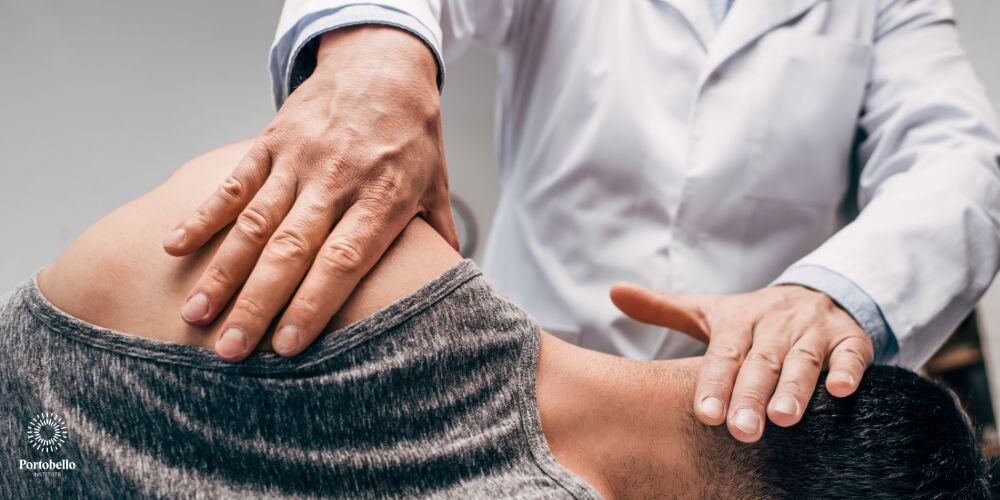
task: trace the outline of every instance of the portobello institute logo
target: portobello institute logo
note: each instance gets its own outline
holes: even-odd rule
[[[29,422],[26,433],[27,439],[32,448],[40,452],[49,453],[55,452],[61,449],[67,439],[67,429],[64,420],[56,414],[49,412],[44,412],[34,416]],[[19,462],[19,469],[28,471],[35,477],[61,477],[65,471],[76,470],[76,462],[64,458],[58,461],[48,458],[41,460],[32,460],[21,458]]]
[[[33,417],[28,426],[28,430],[27,434],[29,443],[38,451],[51,452],[58,450],[66,441],[67,433],[65,423],[59,416],[49,412],[43,412]]]

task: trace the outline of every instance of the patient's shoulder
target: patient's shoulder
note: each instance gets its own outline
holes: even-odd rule
[[[162,248],[162,239],[178,222],[192,213],[232,171],[250,147],[244,142],[217,149],[199,156],[178,169],[160,186],[104,217],[81,235],[38,276],[40,289],[53,304],[74,316],[99,326],[151,338],[211,347],[222,322],[218,321],[204,328],[192,327],[183,322],[179,312],[182,304],[226,236],[228,229],[221,232],[202,249],[187,257],[171,257]],[[353,293],[335,321],[335,325],[345,325],[411,293],[460,260],[460,256],[424,221],[417,219],[409,225]],[[229,310],[224,310],[219,317],[224,318]]]
[[[207,152],[182,165],[156,188],[106,215],[74,240],[38,277],[39,287],[50,302],[66,312],[85,321],[108,328],[155,338],[209,345],[208,337],[204,342],[189,342],[206,337],[210,330],[190,327],[180,319],[178,311],[188,291],[216,249],[221,238],[211,241],[205,249],[185,258],[172,257],[163,251],[161,242],[165,234],[181,220],[191,214],[216,188],[235,167],[249,148],[249,142],[241,142]]]

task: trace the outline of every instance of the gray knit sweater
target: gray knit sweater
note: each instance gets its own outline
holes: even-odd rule
[[[196,498],[301,497],[597,498],[597,492],[556,462],[543,438],[535,396],[535,373],[540,341],[539,326],[490,287],[471,261],[464,261],[411,295],[349,327],[328,333],[300,356],[289,359],[262,352],[237,365],[221,361],[208,349],[149,340],[103,329],[68,316],[46,301],[32,279],[13,291],[0,308],[0,498],[71,496]]]

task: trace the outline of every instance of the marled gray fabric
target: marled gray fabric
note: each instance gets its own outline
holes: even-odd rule
[[[116,333],[73,319],[50,304],[31,281],[16,289],[0,311],[0,498],[69,496],[122,497],[312,497],[597,498],[596,491],[554,461],[541,433],[534,384],[540,337],[538,325],[493,290],[470,261],[465,261],[408,297],[351,326],[326,335],[303,354],[291,360],[263,352],[238,365],[221,362],[208,349],[161,342]],[[46,454],[31,447],[26,434],[31,417],[46,410],[64,419],[69,435],[60,449]],[[48,476],[20,468],[20,460],[75,464],[76,468]]]

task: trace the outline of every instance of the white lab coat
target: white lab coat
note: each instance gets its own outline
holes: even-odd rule
[[[826,291],[822,274],[847,281],[878,306],[898,345],[898,353],[885,360],[913,367],[927,359],[982,295],[1000,267],[1000,136],[992,109],[958,42],[947,0],[737,0],[720,27],[711,22],[705,0],[444,0],[385,0],[363,3],[333,0],[287,1],[270,61],[279,104],[296,80],[291,62],[309,39],[328,29],[364,21],[400,26],[423,38],[439,57],[455,58],[475,39],[499,52],[498,143],[502,193],[482,264],[488,277],[517,303],[537,317],[544,328],[586,347],[643,359],[697,354],[703,348],[677,334],[625,319],[606,298],[613,281],[627,280],[666,290],[693,293],[736,293],[778,282],[799,283]],[[846,226],[845,210],[860,215]]]

